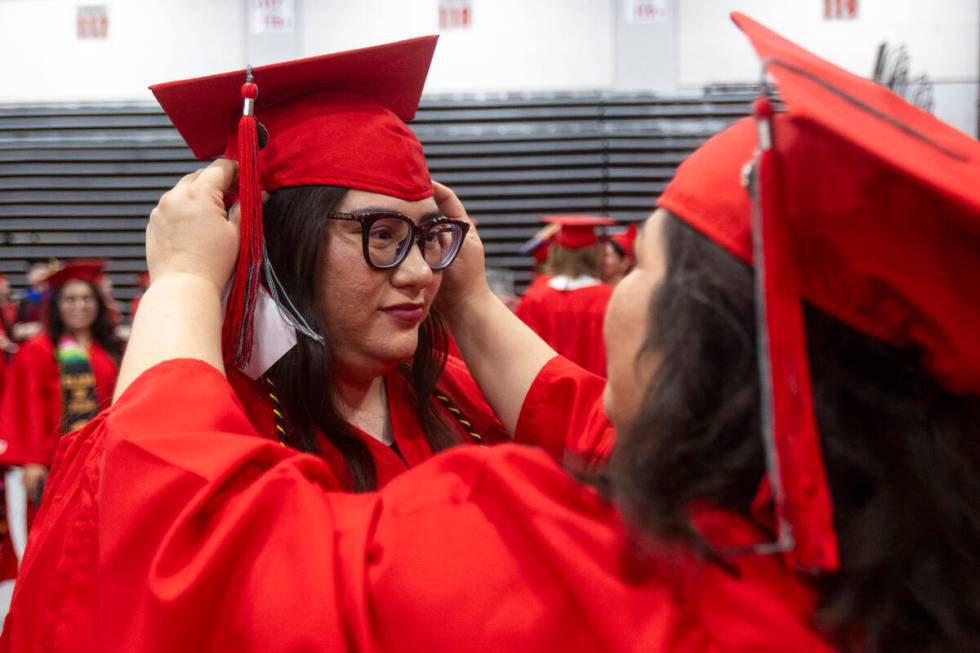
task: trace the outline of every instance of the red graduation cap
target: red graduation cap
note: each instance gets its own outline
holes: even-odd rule
[[[559,225],[559,231],[553,242],[557,245],[570,249],[578,249],[596,245],[599,241],[594,228],[598,226],[606,226],[615,224],[614,220],[604,217],[581,215],[550,215],[542,217],[542,222]]]
[[[755,119],[744,119],[708,142],[684,163],[658,203],[739,257],[756,266],[757,300],[764,309],[760,359],[772,392],[763,396],[763,434],[771,455],[768,480],[779,523],[779,544],[791,563],[810,572],[833,571],[840,566],[830,497],[815,418],[800,298],[849,325],[895,346],[918,348],[925,367],[952,392],[980,394],[980,309],[975,298],[980,269],[980,144],[886,90],[822,60],[743,15],[733,13],[733,20],[749,37],[784,100],[788,112],[776,115],[765,97],[756,102]],[[749,191],[741,183],[746,164],[751,161]]]
[[[229,299],[223,337],[226,356],[240,368],[251,358],[253,316],[263,255],[260,191],[300,185],[333,185],[389,195],[413,202],[432,195],[431,181],[419,140],[404,122],[414,117],[438,37],[429,36],[383,45],[152,86],[151,90],[195,155],[202,160],[223,154],[239,161],[239,194],[242,212],[241,249]]]
[[[61,268],[49,274],[46,280],[53,293],[70,281],[78,280],[96,284],[102,278],[107,261],[100,259],[71,260]]]

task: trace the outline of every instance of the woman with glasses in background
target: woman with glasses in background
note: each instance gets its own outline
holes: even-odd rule
[[[45,311],[46,330],[23,344],[12,360],[0,409],[0,464],[23,466],[23,480],[28,499],[35,505],[39,503],[59,437],[86,424],[111,402],[122,347],[114,335],[107,308],[96,284],[103,275],[101,262],[73,262],[48,277],[51,294]]]

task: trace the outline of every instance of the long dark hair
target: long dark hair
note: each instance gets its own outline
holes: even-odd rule
[[[87,285],[94,295],[97,305],[97,312],[95,320],[90,328],[92,339],[97,343],[118,362],[121,356],[121,343],[115,335],[115,330],[110,318],[108,308],[100,290],[95,284],[84,280],[77,280]],[[59,303],[62,292],[69,281],[52,292],[48,300],[47,334],[56,349],[60,340],[67,330],[59,310]]]
[[[326,436],[344,456],[355,491],[369,491],[377,487],[376,468],[367,446],[351,429],[339,410],[333,372],[334,358],[329,338],[323,346],[301,335],[296,346],[265,374],[274,383],[285,417],[286,443],[302,451],[318,453],[317,432]],[[298,186],[275,191],[263,208],[266,244],[270,260],[291,301],[310,326],[319,334],[325,335],[321,302],[323,284],[338,282],[321,274],[324,248],[328,236],[326,215],[343,199],[347,189],[333,186]],[[446,330],[439,316],[433,311],[420,328],[418,346],[411,363],[401,367],[413,391],[416,413],[432,451],[441,451],[460,442],[436,410],[432,398],[445,364],[448,339]]]
[[[810,306],[804,309],[818,423],[831,491],[842,563],[840,571],[816,580],[822,596],[814,624],[832,635],[844,651],[976,651],[980,645],[980,397],[955,395],[943,388],[919,365],[917,352],[893,347],[858,332]],[[709,554],[709,547],[688,520],[691,503],[702,501],[751,517],[750,506],[765,471],[760,434],[752,269],[674,216],[664,223],[668,270],[651,303],[645,349],[661,356],[637,418],[621,438],[606,481],[630,520],[661,538]]]

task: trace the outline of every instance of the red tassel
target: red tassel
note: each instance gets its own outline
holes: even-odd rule
[[[252,109],[258,90],[250,78],[240,89],[246,106],[238,126],[239,166],[239,198],[241,213],[240,244],[238,261],[233,275],[223,328],[223,348],[227,362],[240,369],[245,367],[251,358],[254,334],[253,329],[254,314],[259,290],[263,245],[262,204],[258,160],[259,145],[256,120]]]

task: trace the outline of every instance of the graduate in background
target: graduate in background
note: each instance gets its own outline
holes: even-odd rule
[[[87,261],[68,264],[60,270],[48,276],[45,282],[50,294],[44,305],[45,331],[23,344],[9,365],[6,388],[0,401],[0,463],[24,467],[23,479],[28,498],[34,505],[39,502],[59,437],[84,425],[110,403],[116,379],[121,345],[114,336],[108,310],[98,286],[103,273],[101,263]]]
[[[599,271],[600,279],[606,284],[614,287],[628,274],[635,264],[635,255],[634,250],[637,233],[637,224],[631,223],[624,232],[604,237],[602,241],[602,253],[600,258]]]
[[[549,223],[540,229],[527,241],[520,247],[520,253],[532,257],[534,261],[531,272],[531,281],[524,294],[535,293],[546,286],[551,275],[548,270],[547,262],[548,256],[553,239],[559,228],[558,224]]]
[[[602,246],[594,227],[615,224],[612,219],[589,216],[543,216],[545,222],[559,227],[548,249],[546,267],[549,277],[532,291],[525,293],[515,313],[559,354],[594,374],[605,377],[606,363],[602,332],[605,310],[612,290],[598,278]]]

